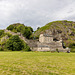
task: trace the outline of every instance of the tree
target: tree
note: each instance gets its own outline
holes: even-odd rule
[[[38,27],[37,30],[41,28],[39,27]]]
[[[25,27],[22,31],[23,36],[29,39],[29,38],[32,33],[32,31],[27,27]]]
[[[12,35],[6,43],[6,47],[8,50],[17,51],[22,50],[24,47],[23,41],[20,39],[18,35],[14,35],[13,37]]]
[[[3,33],[4,35],[4,30],[0,30],[0,37]]]
[[[15,28],[13,27],[15,26],[11,25],[6,28],[9,30],[13,30]]]
[[[71,48],[71,52],[75,52],[75,43],[70,43],[69,48]]]
[[[12,31],[13,32],[17,33],[18,32],[22,33],[24,36],[25,37],[29,39],[31,34],[32,34],[33,30],[32,28],[24,25],[25,24],[15,23],[17,24],[13,24],[7,27],[7,29]]]
[[[28,27],[31,31],[32,32],[33,32],[33,28],[32,27]]]
[[[24,25],[20,25],[17,27],[17,31],[20,32],[26,27]]]

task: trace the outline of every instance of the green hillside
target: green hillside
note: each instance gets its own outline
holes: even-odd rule
[[[73,49],[70,51],[75,52],[75,22],[71,21],[64,20],[62,21],[54,21],[49,23],[35,31],[33,35],[33,29],[30,27],[26,26],[23,24],[18,23],[14,24],[8,26],[7,29],[8,30],[12,32],[18,33],[19,32],[25,37],[28,39],[32,39],[31,40],[34,41],[33,39],[37,39],[38,40],[40,34],[43,33],[48,33],[46,34],[50,33],[49,36],[50,34],[54,36],[54,38],[58,39],[59,41],[59,37],[61,37],[66,47],[68,46],[69,47]],[[7,39],[11,38],[13,36],[9,33],[4,33],[4,30],[0,30],[0,48],[1,46],[0,50],[2,50],[4,48],[5,49],[6,48],[5,45],[7,41]]]
[[[16,33],[19,32],[23,34],[23,36],[29,39],[31,34],[32,34],[33,30],[32,28],[24,25],[25,24],[15,23],[17,24],[12,24],[7,27],[7,30],[9,30]]]
[[[2,30],[0,30],[0,51],[9,51],[7,50],[12,51],[17,51],[15,50],[20,51],[21,50],[26,51],[30,51],[30,49],[28,45],[27,44],[23,39],[25,36],[28,40],[29,39],[31,34],[32,34],[33,30],[32,28],[24,25],[24,24],[17,23],[15,24],[10,25],[6,28],[8,29]],[[18,33],[19,34],[20,31],[20,37],[19,37]],[[6,31],[7,31],[7,32],[6,33]]]
[[[66,45],[69,46],[70,43],[74,43],[75,42],[75,22],[72,21],[63,20],[63,21],[54,21],[47,24],[34,32],[34,35],[35,37],[39,37],[40,34],[45,32],[45,33],[48,33],[51,32],[52,35],[54,35],[54,36],[58,34],[61,34],[61,36]],[[46,31],[48,31],[46,32]]]

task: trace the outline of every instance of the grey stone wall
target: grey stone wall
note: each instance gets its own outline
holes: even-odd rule
[[[31,50],[34,51],[56,51],[57,48],[59,51],[60,52],[66,52],[70,49],[64,49],[62,45],[62,40],[57,41],[53,41],[53,37],[51,36],[45,35],[45,37],[42,33],[41,36],[40,34],[39,41],[33,40],[29,40],[24,37],[23,36],[21,33],[16,33],[12,32],[9,30],[5,30],[4,29],[5,33],[9,33],[13,35],[19,35],[19,36],[23,41],[24,39],[24,43],[25,42],[29,45]]]

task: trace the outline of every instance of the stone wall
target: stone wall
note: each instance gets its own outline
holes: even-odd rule
[[[57,41],[53,41],[53,37],[51,36],[47,37],[49,36],[45,36],[42,34],[40,35],[39,40],[40,41],[33,40],[29,40],[24,37],[23,36],[21,33],[16,33],[12,32],[9,30],[5,30],[4,29],[5,33],[9,33],[13,35],[19,35],[19,36],[23,41],[24,39],[24,43],[25,41],[29,46],[32,51],[56,51],[57,48],[59,52],[66,52],[70,49],[64,49],[62,45],[62,40]]]
[[[41,34],[39,38],[39,42],[44,43],[49,43],[53,41],[53,37],[49,35],[50,36],[43,34]]]

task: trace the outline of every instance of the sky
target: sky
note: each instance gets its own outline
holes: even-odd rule
[[[27,26],[31,26],[35,31],[37,28],[37,27],[41,27],[45,25],[50,22],[60,20],[64,20],[75,21],[75,0],[0,0],[0,29],[4,29],[8,26],[15,23],[21,23]]]

